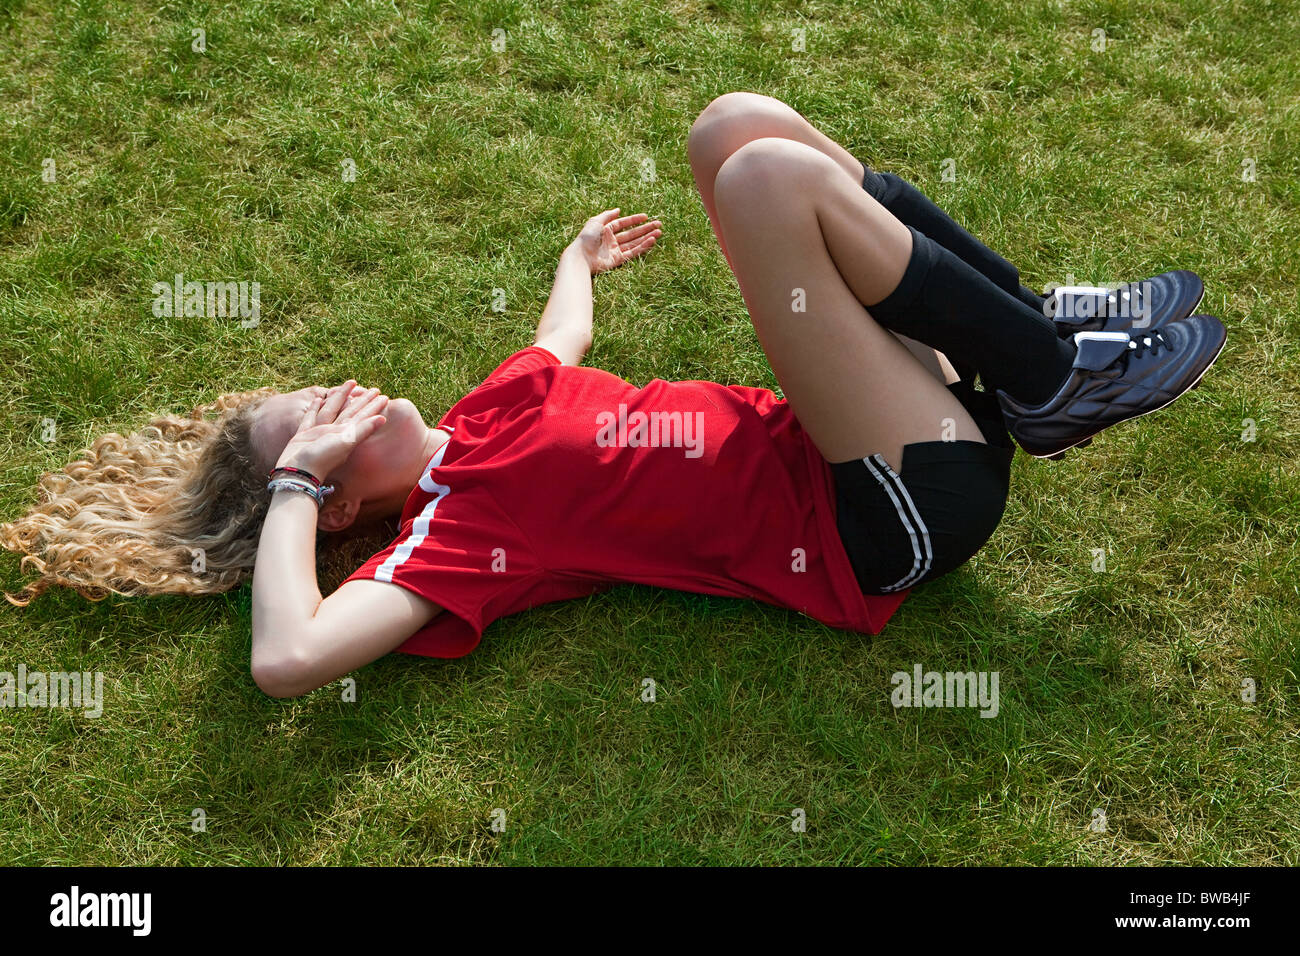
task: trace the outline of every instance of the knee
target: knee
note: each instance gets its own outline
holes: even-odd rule
[[[730,154],[747,142],[757,137],[771,135],[775,124],[787,120],[790,107],[778,100],[761,94],[737,91],[723,94],[713,99],[697,116],[689,132],[687,148],[692,167],[717,169]]]
[[[734,212],[743,208],[770,207],[772,201],[781,197],[806,198],[812,181],[822,180],[836,168],[833,160],[811,146],[791,140],[777,137],[763,137],[749,141],[734,151],[722,162],[714,181],[714,197],[720,215],[726,207]],[[754,202],[761,197],[762,203]]]
[[[736,91],[722,94],[714,98],[698,115],[692,127],[692,134],[704,131],[719,124],[733,124],[760,113],[769,101],[778,103],[765,95],[743,91]]]

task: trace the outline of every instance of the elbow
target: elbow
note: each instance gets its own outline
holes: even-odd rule
[[[592,332],[583,330],[575,333],[570,342],[568,356],[559,356],[564,364],[581,365],[585,357],[593,345]]]
[[[257,687],[268,696],[281,699],[298,697],[308,693],[316,687],[310,680],[310,664],[300,652],[293,651],[280,653],[274,656],[253,654],[251,665],[251,674]]]

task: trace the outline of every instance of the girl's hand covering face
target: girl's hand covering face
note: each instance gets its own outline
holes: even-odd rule
[[[345,463],[355,449],[387,421],[383,414],[390,400],[377,389],[359,390],[352,379],[311,398],[296,432],[289,441],[278,459],[276,467],[295,467],[309,472],[322,481],[330,474]]]
[[[618,207],[600,213],[587,221],[574,243],[585,259],[592,274],[610,270],[648,251],[662,233],[660,220],[647,221],[647,214],[636,214],[620,218]]]

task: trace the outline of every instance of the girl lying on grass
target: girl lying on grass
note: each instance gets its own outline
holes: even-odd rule
[[[87,594],[219,593],[253,572],[252,676],[263,692],[280,698],[305,694],[393,650],[439,658],[467,655],[496,617],[628,582],[759,600],[800,611],[832,626],[877,634],[911,588],[963,565],[990,537],[1004,512],[1014,443],[1037,457],[1057,457],[1113,424],[1159,409],[1196,385],[1224,346],[1219,320],[1192,314],[1203,289],[1194,274],[1176,271],[1113,293],[1078,291],[1065,311],[1021,285],[1018,272],[896,175],[875,173],[777,99],[737,92],[712,101],[691,128],[688,153],[703,203],[785,399],[763,388],[654,380],[642,388],[581,363],[592,342],[592,276],[647,253],[661,234],[659,221],[610,209],[590,219],[562,255],[534,344],[510,356],[430,428],[415,405],[348,382],[278,394],[269,389],[228,395],[186,417],[162,417],[134,436],[106,435],[82,459],[43,479],[44,501],[0,534],[41,577],[11,601],[23,604],[54,583]],[[317,532],[335,535],[367,520],[401,515],[398,537],[323,599],[315,575]],[[1140,293],[1142,309],[1120,308]]]

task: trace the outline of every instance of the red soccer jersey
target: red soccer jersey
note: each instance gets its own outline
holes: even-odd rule
[[[544,347],[532,346],[513,354],[437,423],[452,436],[431,460],[406,503],[398,537],[348,578],[388,581],[426,597],[445,609],[396,650],[444,659],[463,656],[476,648],[484,628],[497,618],[552,601],[577,598],[620,583],[636,583],[707,594],[750,598],[796,610],[837,628],[877,634],[907,594],[863,595],[837,532],[832,472],[785,402],[766,389],[701,381],[667,382],[656,378],[641,389],[601,369],[564,365]]]

